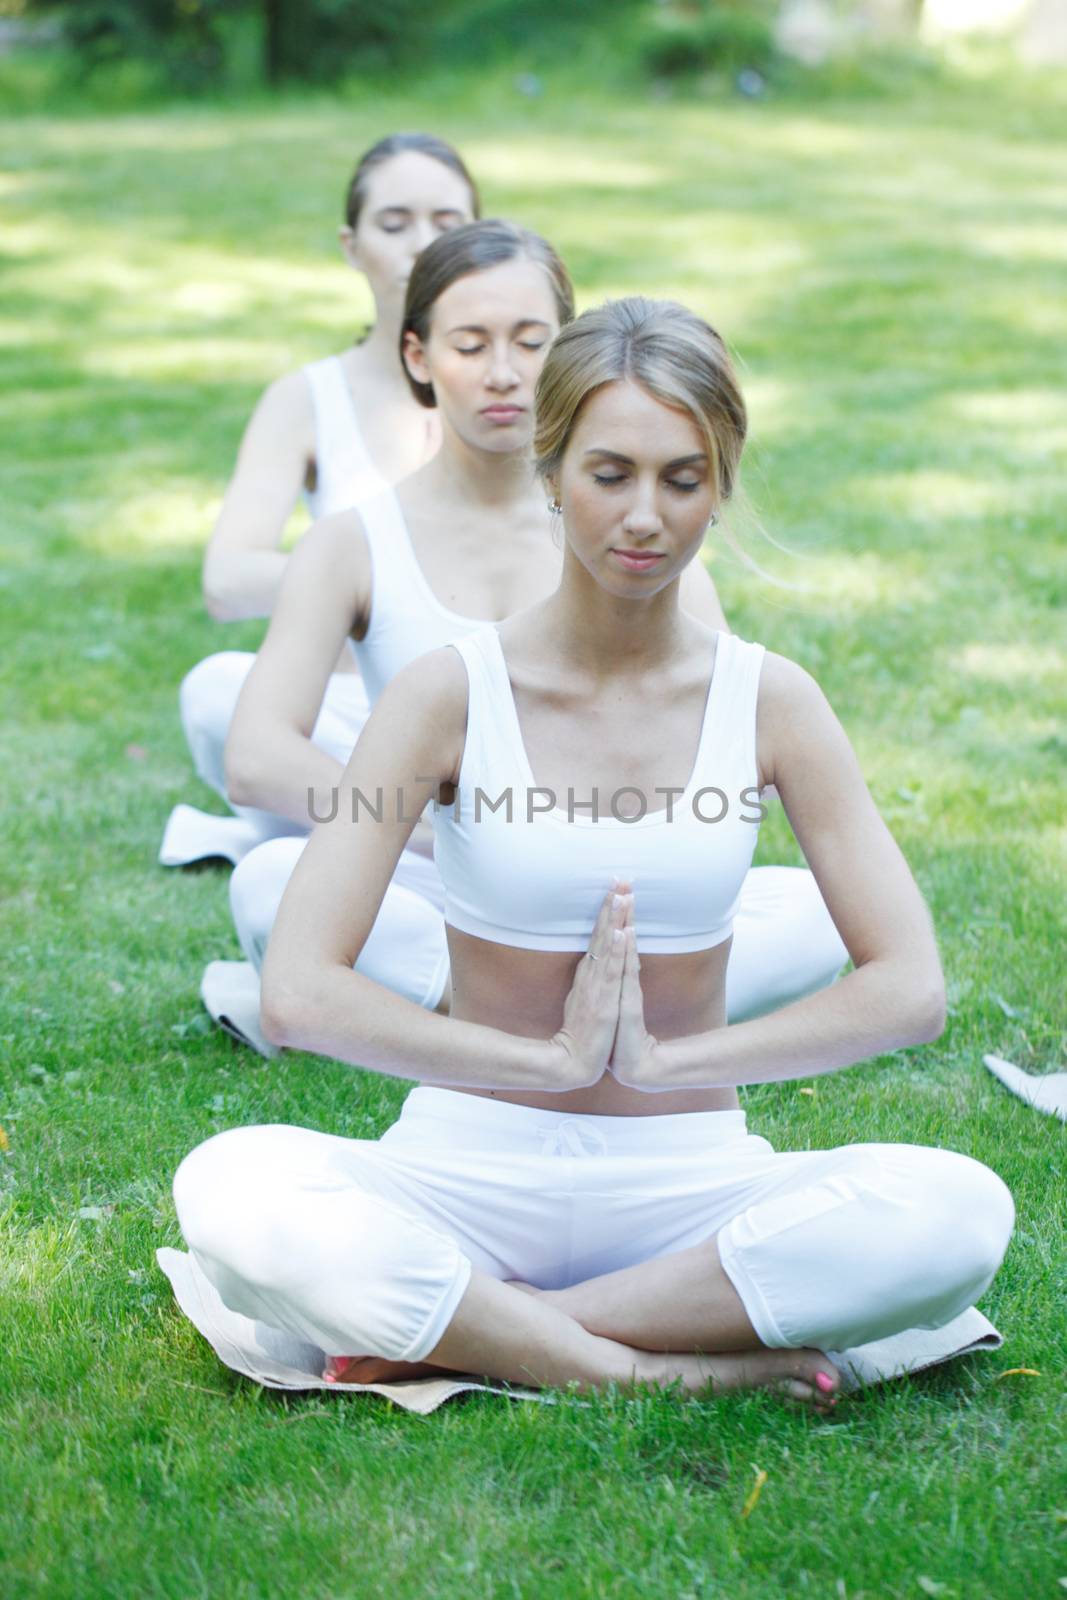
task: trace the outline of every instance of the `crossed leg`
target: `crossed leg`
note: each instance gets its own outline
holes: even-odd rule
[[[595,1390],[610,1383],[680,1384],[685,1392],[694,1394],[767,1387],[824,1410],[833,1404],[840,1376],[822,1352],[806,1349],[769,1350],[761,1345],[722,1266],[714,1239],[703,1244],[556,1291],[540,1291],[528,1285],[504,1283],[476,1270],[447,1330],[424,1363],[409,1364],[370,1357],[332,1358],[325,1373],[329,1381],[377,1382],[454,1372],[477,1372],[510,1382]]]

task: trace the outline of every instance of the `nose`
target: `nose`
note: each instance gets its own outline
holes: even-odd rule
[[[654,537],[662,531],[662,521],[656,502],[656,487],[654,483],[643,483],[638,479],[634,496],[623,517],[623,530],[634,539],[645,539]]]
[[[491,361],[486,377],[487,386],[497,392],[505,392],[515,387],[520,380],[514,366],[510,341],[505,340],[493,343]]]
[[[430,218],[421,218],[414,221],[412,235],[413,259],[439,236]]]

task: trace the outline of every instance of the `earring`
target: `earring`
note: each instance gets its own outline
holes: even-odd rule
[[[554,515],[560,514],[562,507],[558,499],[554,498],[546,501],[549,511]]]
[[[719,522],[719,518],[717,513],[712,513],[708,525],[709,528],[714,526]]]

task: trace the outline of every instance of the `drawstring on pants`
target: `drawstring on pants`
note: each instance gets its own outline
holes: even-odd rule
[[[541,1152],[542,1156],[562,1156],[585,1157],[606,1155],[608,1148],[606,1140],[601,1132],[587,1123],[575,1118],[568,1118],[549,1129],[537,1129],[543,1140]]]

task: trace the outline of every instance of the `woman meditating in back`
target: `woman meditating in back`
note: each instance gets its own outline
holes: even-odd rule
[[[348,1140],[294,1127],[235,1128],[188,1156],[174,1182],[179,1219],[193,1254],[227,1306],[318,1345],[336,1376],[366,1380],[442,1368],[542,1384],[678,1379],[691,1391],[770,1385],[827,1405],[839,1381],[831,1353],[955,1318],[985,1290],[1007,1246],[1014,1210],[1001,1180],[966,1155],[877,1143],[783,1154],[746,1129],[737,1086],[811,1076],[937,1036],[944,992],[929,916],[906,864],[874,807],[846,737],[815,683],[795,664],[691,618],[679,604],[680,579],[735,484],[747,421],[733,369],[718,334],[681,306],[630,299],[585,314],[558,336],[538,382],[536,456],[564,530],[564,567],[557,592],[498,626],[473,633],[403,669],[384,692],[346,770],[338,816],[314,834],[286,892],[264,971],[264,1024],[277,1040],[420,1083],[382,1140]],[[855,966],[840,982],[759,1019],[727,1025],[723,998],[733,916],[755,843],[758,790],[775,785]],[[426,794],[439,798],[435,825],[452,969],[452,1015],[428,1013],[353,969]],[[376,822],[353,799],[392,796]]]
[[[271,615],[289,559],[280,546],[288,518],[302,492],[314,519],[344,510],[416,470],[434,455],[441,443],[437,419],[413,399],[395,355],[406,286],[415,260],[431,241],[480,214],[479,193],[459,153],[444,140],[422,133],[402,133],[383,138],[362,155],[348,185],[340,243],[347,264],[366,279],[374,301],[374,322],[366,337],[342,353],[321,359],[274,381],[262,395],[249,422],[203,563],[203,596],[211,616],[221,623]],[[180,707],[183,727],[199,776],[226,799],[223,749],[235,703],[255,657],[248,651],[225,650],[201,660],[181,682]],[[236,861],[260,840],[294,831],[290,821],[263,809],[238,808],[239,817],[221,818],[180,806],[170,819],[160,858],[164,865],[179,865],[204,855],[220,854]],[[361,681],[346,653],[333,663],[315,733],[318,747],[345,760],[370,710]]]

